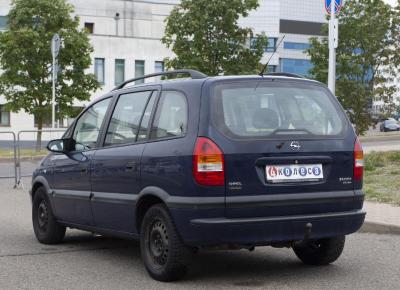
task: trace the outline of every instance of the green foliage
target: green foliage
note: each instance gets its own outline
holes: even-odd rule
[[[364,189],[367,199],[375,201],[392,203],[400,205],[400,181],[399,177],[400,169],[400,151],[392,151],[388,152],[373,152],[365,155],[365,159],[366,163],[365,167],[364,184]]]
[[[90,54],[93,50],[90,44],[86,31],[78,29],[79,21],[78,17],[72,18],[73,7],[64,0],[13,0],[11,9],[8,16],[9,21],[8,30],[0,34],[0,63],[2,70],[0,77],[0,93],[4,95],[8,103],[8,108],[16,113],[22,109],[31,114],[35,114],[38,125],[38,130],[42,128],[43,117],[50,114],[52,93],[52,70],[51,39],[55,33],[60,33],[62,44],[58,58],[60,68],[56,90],[56,101],[59,107],[60,117],[69,116],[75,113],[72,105],[75,100],[85,101],[90,99],[90,93],[100,86],[93,75],[83,73],[91,64]]]
[[[373,171],[377,169],[377,168],[384,167],[385,165],[385,159],[383,154],[375,152],[373,152],[365,156],[365,168],[364,166],[365,171]]]
[[[391,151],[387,152],[372,152],[368,154],[366,154],[365,159],[365,170],[368,171],[373,171],[379,168],[387,166],[390,164],[396,164],[400,162],[400,151]]]
[[[389,114],[395,110],[393,99],[396,88],[391,82],[396,75],[400,62],[400,12],[399,8],[395,9],[381,0],[355,0],[346,2],[339,15],[339,46],[337,50],[337,81],[336,94],[344,108],[348,110],[350,119],[355,126],[358,134],[363,134],[372,123],[370,108],[374,98],[384,100]],[[314,38],[310,40],[311,47],[308,52],[314,65],[311,73],[315,79],[326,83],[328,74],[328,38]],[[328,35],[328,24],[323,27],[324,34]]]
[[[251,29],[239,27],[237,23],[239,18],[248,16],[248,12],[258,7],[258,0],[221,0],[217,1],[203,0],[182,0],[180,4],[176,6],[166,20],[166,30],[162,42],[175,53],[176,57],[166,60],[166,67],[171,68],[190,68],[199,70],[211,76],[222,74],[249,74],[256,73],[267,42],[266,35],[253,35]],[[256,38],[250,49],[249,37]]]

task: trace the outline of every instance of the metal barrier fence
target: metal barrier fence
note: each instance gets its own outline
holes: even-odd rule
[[[65,131],[61,129],[57,129],[53,130],[24,130],[17,133],[17,179],[16,186],[22,186],[22,177],[27,177],[31,176],[33,171],[38,165],[42,158],[48,154],[46,147],[49,140],[61,138]],[[41,133],[41,142],[38,144],[36,140],[39,133]],[[26,154],[22,154],[23,151]],[[25,166],[25,170],[23,170]]]
[[[1,145],[6,148],[10,148],[8,147],[11,146],[12,150],[9,158],[7,155],[7,149],[5,151],[4,149],[5,157],[1,159],[3,160],[9,161],[11,162],[0,163],[0,178],[14,178],[15,181],[14,188],[17,186],[18,182],[18,174],[17,170],[18,164],[17,153],[17,149],[16,136],[14,132],[10,131],[1,131],[0,135],[9,135],[10,138],[6,138],[4,141],[5,145]],[[14,175],[13,176],[9,176],[7,170],[9,167],[9,163],[13,163],[14,165],[13,171]]]

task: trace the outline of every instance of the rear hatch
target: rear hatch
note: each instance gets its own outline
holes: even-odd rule
[[[223,152],[224,156],[225,187],[226,193],[226,217],[234,217],[278,216],[342,211],[354,209],[355,205],[353,176],[355,135],[340,105],[324,86],[308,81],[297,81],[281,79],[267,79],[260,81],[240,81],[217,83],[213,88],[211,94],[211,125],[208,133],[210,138],[216,142]]]

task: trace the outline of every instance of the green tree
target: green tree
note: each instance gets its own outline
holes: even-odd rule
[[[396,88],[392,82],[400,63],[400,47],[399,43],[400,13],[381,0],[355,0],[346,2],[339,15],[339,46],[337,50],[337,76],[336,94],[344,108],[348,110],[349,116],[358,134],[363,134],[373,122],[370,109],[374,99],[381,99],[387,104],[386,109],[389,111],[393,110],[393,98]],[[310,73],[315,79],[326,83],[328,74],[328,38],[314,38],[310,40],[311,47],[307,51],[314,66]],[[327,36],[328,30],[328,25],[324,25],[323,31]]]
[[[62,44],[58,58],[59,67],[56,91],[56,100],[59,112],[58,117],[60,118],[74,114],[73,104],[75,100],[86,101],[90,99],[90,92],[100,87],[93,74],[85,74],[84,70],[90,66],[91,62],[90,54],[93,50],[90,44],[86,31],[78,29],[79,19],[72,17],[73,7],[64,0],[13,0],[11,9],[8,16],[8,30],[0,34],[0,64],[2,71],[0,77],[0,93],[4,95],[8,103],[8,107],[11,111],[16,112],[23,110],[35,116],[38,131],[43,128],[44,117],[51,114],[52,86],[52,56],[50,48],[52,36],[57,33],[61,36]],[[41,132],[37,136],[37,147],[41,142]]]
[[[239,27],[238,22],[239,18],[248,16],[248,12],[258,7],[258,0],[221,0],[217,1],[203,0],[182,0],[179,5],[175,6],[166,20],[165,35],[161,41],[176,54],[176,58],[166,59],[166,67],[171,68],[193,68],[212,76],[222,74],[255,74],[267,43],[266,35],[253,35],[251,29]]]

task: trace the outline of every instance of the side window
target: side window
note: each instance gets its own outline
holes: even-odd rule
[[[188,107],[186,97],[182,93],[174,91],[166,91],[162,93],[158,106],[153,125],[151,131],[151,139],[169,138],[174,137],[184,136],[187,130],[188,112]]]
[[[101,126],[108,108],[111,98],[108,98],[97,103],[93,105],[87,110],[81,116],[78,120],[73,134],[73,138],[76,142],[76,150],[86,150],[90,149],[95,148],[100,131]]]
[[[136,143],[140,123],[147,103],[152,92],[150,91],[146,91],[144,92],[137,92],[120,95],[108,127],[104,146],[108,146],[118,144]]]

